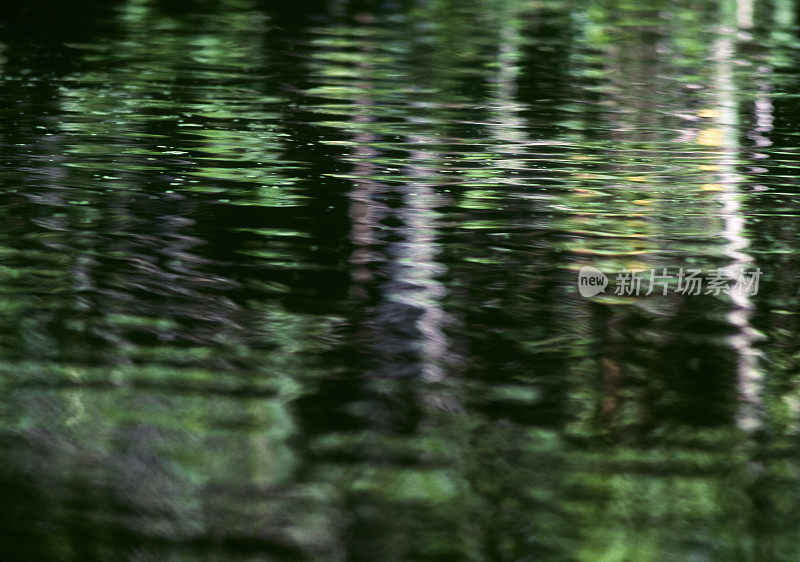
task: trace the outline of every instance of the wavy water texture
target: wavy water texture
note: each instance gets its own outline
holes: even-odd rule
[[[790,1],[698,0],[687,2],[520,0],[300,0],[280,3],[255,0],[77,2],[71,10],[36,0],[9,10],[0,22],[0,485],[0,560],[796,560],[800,551],[798,320],[800,125],[797,6]],[[603,294],[587,300],[577,292],[577,272],[586,264],[606,273],[664,268],[762,272],[757,294]]]

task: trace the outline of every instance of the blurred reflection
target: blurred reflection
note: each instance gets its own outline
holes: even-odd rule
[[[0,380],[3,384],[0,485],[8,501],[0,511],[0,559],[90,560],[450,559],[485,560],[795,559],[800,496],[795,453],[800,427],[797,326],[797,81],[795,6],[792,2],[590,3],[306,0],[292,4],[251,0],[189,1],[127,0],[70,11],[40,0],[5,12],[0,33],[0,138],[5,166],[0,171]],[[612,274],[625,268],[762,269],[760,292],[751,298],[721,295],[582,298],[575,289],[576,271],[586,263]]]

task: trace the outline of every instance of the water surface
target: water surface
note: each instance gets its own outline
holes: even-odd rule
[[[797,6],[789,1],[592,2],[551,0],[258,1],[254,0],[80,2],[69,10],[38,0],[4,13],[0,33],[0,426],[0,557],[4,560],[797,560],[800,555],[800,394],[798,328],[800,127]],[[587,263],[609,273],[628,268],[761,268],[758,295],[579,296],[576,272]]]

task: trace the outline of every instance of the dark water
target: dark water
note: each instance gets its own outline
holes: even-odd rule
[[[800,42],[797,4],[786,0],[650,1],[409,0],[383,1],[131,0],[61,3],[34,0],[3,9],[0,52],[0,555],[1,561],[94,560],[617,560],[800,560],[800,212]],[[763,271],[758,294],[741,300],[722,295],[581,298],[576,289],[576,271],[587,263],[610,273],[624,268],[757,266]]]

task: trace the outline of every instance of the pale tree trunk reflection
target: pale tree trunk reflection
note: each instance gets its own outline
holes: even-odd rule
[[[353,163],[353,188],[350,193],[351,241],[354,247],[350,259],[352,266],[352,295],[361,301],[363,317],[359,322],[359,338],[368,368],[364,374],[376,388],[381,387],[380,381],[391,381],[385,397],[390,402],[400,401],[392,409],[397,413],[373,412],[368,414],[379,426],[412,423],[414,419],[400,420],[400,404],[410,398],[422,406],[448,410],[460,409],[457,401],[429,386],[445,381],[451,350],[444,329],[449,320],[440,303],[446,292],[440,280],[445,268],[438,261],[437,207],[443,204],[431,180],[437,175],[436,152],[424,147],[433,145],[437,139],[418,134],[407,134],[408,155],[397,185],[372,179],[385,171],[378,163],[383,155],[375,146],[381,139],[369,126],[376,118],[371,92],[376,85],[368,79],[373,71],[367,53],[357,65],[363,78],[354,88],[360,95],[353,102],[363,110],[351,118],[356,130],[350,159]],[[386,203],[393,199],[399,200],[395,206]]]

